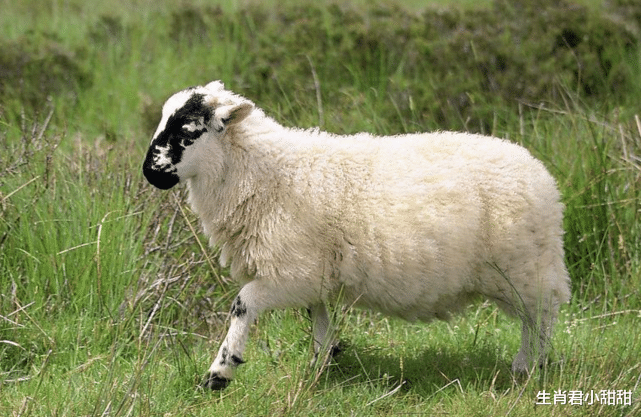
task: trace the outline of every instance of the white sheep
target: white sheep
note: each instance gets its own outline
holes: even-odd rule
[[[325,305],[337,301],[339,293],[342,302],[410,320],[446,319],[451,312],[463,309],[477,294],[496,301],[501,308],[522,320],[522,343],[511,369],[524,373],[543,363],[560,304],[568,301],[570,293],[562,242],[562,206],[554,179],[524,148],[501,139],[462,133],[442,132],[379,137],[364,133],[344,137],[319,131],[284,128],[248,100],[226,90],[220,81],[180,91],[166,101],[142,169],[149,182],[160,189],[169,189],[181,181],[187,184],[190,202],[212,244],[221,247],[220,263],[230,263],[231,277],[244,284],[232,306],[230,328],[204,382],[211,389],[225,388],[232,378],[234,369],[241,363],[250,326],[264,310],[306,306],[311,311],[316,355],[331,351],[335,342]]]

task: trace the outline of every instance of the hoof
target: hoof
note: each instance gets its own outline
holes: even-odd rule
[[[221,390],[226,388],[232,380],[225,378],[221,377],[215,374],[209,374],[206,378],[202,385],[204,388],[208,388],[212,390]]]
[[[335,357],[339,355],[342,351],[341,347],[337,344],[335,344],[331,347],[330,352],[330,357],[334,358]]]
[[[338,354],[339,355],[342,351],[338,344],[335,344],[330,347],[329,351],[324,354],[327,355],[323,357],[324,361],[323,360],[323,365],[327,365],[331,359],[335,358]],[[312,367],[316,366],[319,361],[319,354],[317,351],[313,357],[313,358],[310,364]]]

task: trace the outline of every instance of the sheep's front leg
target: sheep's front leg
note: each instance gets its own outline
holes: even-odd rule
[[[239,364],[244,363],[243,354],[251,326],[260,313],[266,310],[291,307],[300,307],[318,303],[320,293],[303,280],[301,286],[275,286],[267,280],[256,279],[248,283],[243,287],[234,301],[230,312],[231,318],[230,328],[209,371],[203,386],[213,389],[222,389],[226,387],[233,377],[233,372]],[[329,321],[323,305],[314,308],[314,315],[319,317],[318,321],[321,325],[317,326],[318,334],[326,334]]]
[[[553,325],[556,320],[556,312],[546,311],[542,311],[534,318],[530,316],[523,317],[521,347],[512,364],[512,372],[527,375],[534,366],[543,366],[545,361],[546,353],[550,346],[550,342]]]
[[[242,357],[248,337],[250,327],[260,312],[253,301],[253,297],[249,297],[241,291],[234,301],[230,312],[231,320],[230,327],[214,361],[210,367],[205,381],[203,386],[215,390],[224,389],[232,379],[234,370],[239,365],[244,363]]]
[[[325,304],[321,303],[311,306],[309,309],[312,321],[314,340],[314,357],[312,361],[312,366],[317,362],[319,358],[323,361],[336,354],[340,351],[335,340],[335,332],[330,320]]]

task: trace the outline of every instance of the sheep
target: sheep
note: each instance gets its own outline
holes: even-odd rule
[[[560,305],[570,299],[570,283],[564,260],[562,220],[563,208],[554,178],[525,148],[502,139],[466,133],[440,132],[378,137],[366,133],[344,136],[318,131],[283,127],[267,115],[251,101],[225,89],[219,80],[178,92],[167,100],[143,164],[144,176],[156,188],[169,189],[181,182],[186,183],[190,203],[212,245],[220,249],[220,265],[229,265],[231,277],[243,285],[231,306],[229,330],[207,374],[204,386],[213,389],[224,389],[232,379],[234,371],[242,362],[250,327],[259,314],[271,309],[306,308],[311,312],[315,357],[325,357],[336,348],[336,333],[327,314],[327,304],[340,302],[410,320],[446,319],[479,296],[495,301],[502,310],[522,320],[522,342],[512,365],[513,373],[527,373],[543,365]]]

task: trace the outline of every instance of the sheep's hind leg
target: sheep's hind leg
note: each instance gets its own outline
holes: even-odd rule
[[[331,323],[325,304],[321,303],[309,307],[309,310],[312,321],[314,344],[314,357],[312,361],[312,367],[316,364],[319,358],[324,362],[331,357],[339,353],[340,349],[337,344],[335,338],[335,331]]]

